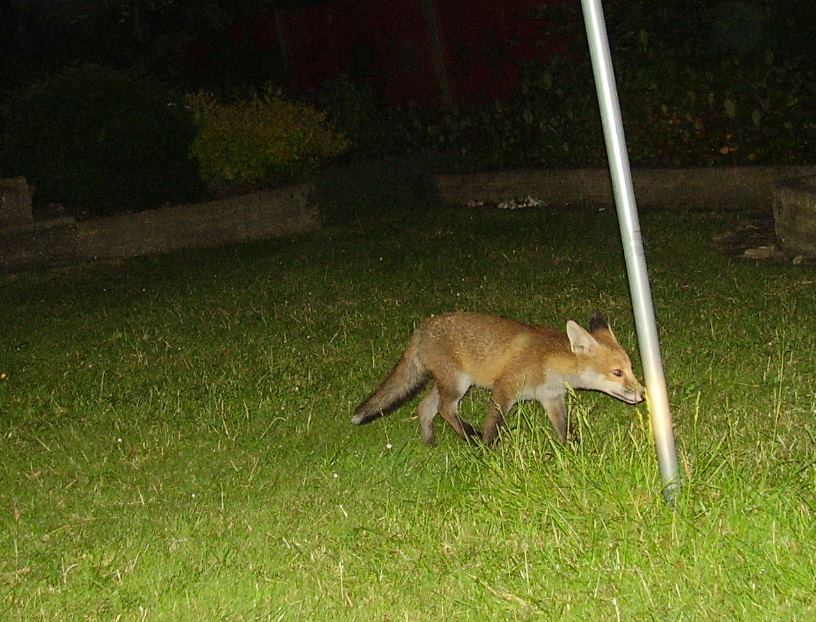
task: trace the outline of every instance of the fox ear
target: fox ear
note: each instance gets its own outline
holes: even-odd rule
[[[603,330],[607,331],[614,341],[618,342],[611,328],[602,314],[596,311],[591,316],[589,320],[589,332],[594,333],[599,330]]]
[[[600,329],[608,329],[608,324],[606,320],[603,315],[599,312],[595,311],[589,318],[589,331],[594,332]]]
[[[588,354],[592,353],[598,344],[594,337],[590,333],[575,322],[571,320],[567,322],[566,328],[572,352],[576,354]]]

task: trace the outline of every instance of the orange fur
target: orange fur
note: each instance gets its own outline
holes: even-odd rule
[[[591,333],[572,321],[568,322],[566,334],[548,326],[532,326],[494,316],[463,312],[456,312],[427,318],[415,330],[402,357],[377,390],[356,409],[352,422],[356,424],[366,423],[390,411],[431,381],[431,388],[419,405],[418,412],[423,439],[430,444],[434,441],[433,420],[438,413],[465,439],[477,435],[476,429],[458,416],[458,403],[471,386],[491,389],[492,397],[481,436],[485,443],[494,444],[504,418],[519,400],[537,399],[544,407],[560,439],[565,441],[567,430],[567,413],[564,399],[568,388],[602,391],[627,403],[636,404],[644,399],[644,389],[634,375],[628,355],[620,346],[602,316],[594,314],[589,324],[594,329]]]

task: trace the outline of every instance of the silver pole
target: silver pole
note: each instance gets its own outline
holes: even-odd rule
[[[662,360],[636,205],[619,104],[604,18],[600,0],[581,0],[601,114],[612,181],[641,355],[659,467],[663,485],[664,498],[669,505],[673,504],[679,489],[679,479],[676,452]]]

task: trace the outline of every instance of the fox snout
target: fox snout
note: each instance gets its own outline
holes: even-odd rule
[[[623,391],[618,397],[625,402],[633,405],[642,402],[645,398],[645,389],[638,383],[636,384],[625,387]]]

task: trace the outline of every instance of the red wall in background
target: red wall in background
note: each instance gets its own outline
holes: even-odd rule
[[[285,50],[293,87],[306,92],[316,89],[323,81],[344,73],[372,84],[392,103],[401,104],[413,99],[420,100],[437,97],[438,89],[431,58],[428,33],[418,0],[333,0],[324,3],[304,7],[278,15],[283,24]]]
[[[546,41],[540,32],[541,24],[532,13],[547,0],[472,0],[465,2],[458,0],[436,0],[436,7],[443,39],[450,57],[449,71],[456,102],[481,102],[506,98],[518,88],[521,68],[524,62],[533,60],[546,61],[550,54],[564,46],[561,41]]]
[[[291,88],[304,93],[313,92],[325,81],[343,74],[372,85],[390,104],[433,103],[442,101],[439,74],[434,64],[432,33],[423,5],[432,7],[436,17],[442,63],[453,103],[476,103],[505,98],[518,89],[521,65],[530,60],[545,61],[553,52],[563,47],[563,42],[546,40],[540,31],[541,23],[532,17],[532,12],[543,3],[578,0],[412,0],[329,0],[321,3],[261,14],[232,27],[228,34],[234,41],[250,42],[259,50],[280,47],[286,60]]]

